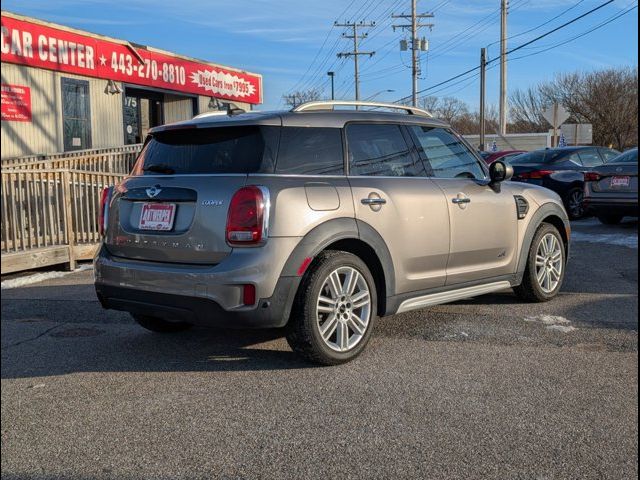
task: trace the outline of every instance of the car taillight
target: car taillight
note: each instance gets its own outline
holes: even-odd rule
[[[100,203],[98,224],[100,236],[104,236],[107,228],[108,218],[109,203],[111,197],[112,187],[107,187],[102,190]]]
[[[231,200],[228,212],[226,228],[226,236],[227,242],[231,245],[247,246],[262,244],[266,239],[268,223],[269,207],[269,195],[268,191],[265,187],[257,186],[245,186],[236,191]]]
[[[584,181],[594,181],[596,182],[600,180],[601,178],[600,174],[599,174],[595,172],[585,172],[584,175]]]
[[[533,170],[535,171],[526,172],[519,174],[519,177],[525,179],[541,179],[554,173],[556,173],[554,171],[550,170]]]

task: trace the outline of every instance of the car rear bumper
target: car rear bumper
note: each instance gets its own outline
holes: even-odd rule
[[[607,214],[631,216],[638,216],[638,200],[630,198],[611,198],[585,197],[584,204],[587,212],[595,214]]]
[[[300,277],[294,276],[278,276],[280,271],[274,268],[265,272],[254,266],[253,272],[238,264],[236,271],[222,264],[215,266],[179,265],[150,262],[143,262],[113,257],[103,246],[94,260],[95,272],[95,289],[103,308],[126,311],[134,314],[149,315],[169,320],[182,321],[198,325],[243,328],[268,328],[284,326],[287,322]],[[255,285],[256,301],[251,305],[244,305],[243,291],[246,284]],[[270,284],[276,284],[266,288],[262,281],[265,275],[269,275]]]
[[[98,298],[103,308],[124,311],[134,314],[153,316],[171,321],[183,321],[195,325],[215,327],[240,328],[274,328],[286,325],[299,279],[295,277],[281,277],[273,296],[267,299],[260,299],[254,307],[225,310],[215,301],[206,297],[178,295],[96,283],[95,287]]]

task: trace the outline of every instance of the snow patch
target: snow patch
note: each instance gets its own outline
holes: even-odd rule
[[[570,323],[570,321],[564,317],[551,315],[541,314],[543,315],[531,316],[525,317],[524,321],[531,322],[541,323],[545,325],[564,324]]]
[[[93,265],[82,265],[75,270],[70,272],[55,271],[38,273],[11,279],[0,282],[0,290],[10,289],[17,288],[47,280],[64,277],[70,274],[92,269]]]
[[[570,325],[571,321],[564,317],[545,314],[541,314],[543,315],[529,316],[525,317],[523,321],[537,323],[544,325],[546,329],[552,330],[559,331],[563,333],[568,333],[577,330],[577,328]]]
[[[595,243],[601,243],[638,249],[638,238],[637,234],[597,234],[578,232],[574,231],[571,237],[573,241]]]
[[[546,329],[551,330],[555,330],[559,331],[563,333],[568,333],[577,330],[576,327],[571,326],[567,325],[550,325],[546,327]]]

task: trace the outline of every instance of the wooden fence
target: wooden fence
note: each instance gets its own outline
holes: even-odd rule
[[[105,154],[121,154],[124,156],[135,158],[142,148],[142,143],[122,146],[96,149],[81,150],[62,152],[58,153],[40,154],[9,158],[1,160],[2,169],[4,169],[19,165],[31,164],[36,168],[40,168],[36,165],[49,160],[60,160],[69,159],[75,157],[84,157],[88,158]]]
[[[100,240],[98,222],[100,196],[103,188],[117,183],[124,177],[125,173],[99,172],[69,168],[52,169],[43,167],[27,169],[3,169],[1,173],[1,210],[2,216],[0,242],[2,274],[63,263],[74,269],[76,260],[92,259]]]
[[[142,145],[132,145],[117,148],[76,152],[67,152],[63,154],[50,155],[46,158],[39,159],[27,157],[23,157],[2,160],[2,170],[22,170],[43,169],[47,170],[58,169],[84,170],[97,172],[121,174],[130,173]]]

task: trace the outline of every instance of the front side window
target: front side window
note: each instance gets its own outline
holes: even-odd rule
[[[407,177],[426,176],[424,167],[419,158],[412,154],[403,135],[399,125],[387,124],[349,124],[346,129],[350,170],[350,175],[371,176],[388,176]]]
[[[469,150],[464,143],[451,133],[445,129],[437,127],[421,126],[415,126],[410,127],[417,138],[420,149],[424,154],[433,172],[433,176],[437,178],[467,178],[480,180],[485,179],[485,174],[477,159]]]
[[[344,163],[341,130],[337,128],[290,127],[282,127],[276,167],[276,173],[283,174],[312,175],[344,175]]]
[[[61,78],[62,101],[63,133],[64,151],[89,149],[92,145],[91,138],[91,127],[89,85],[88,81],[65,78]]]

